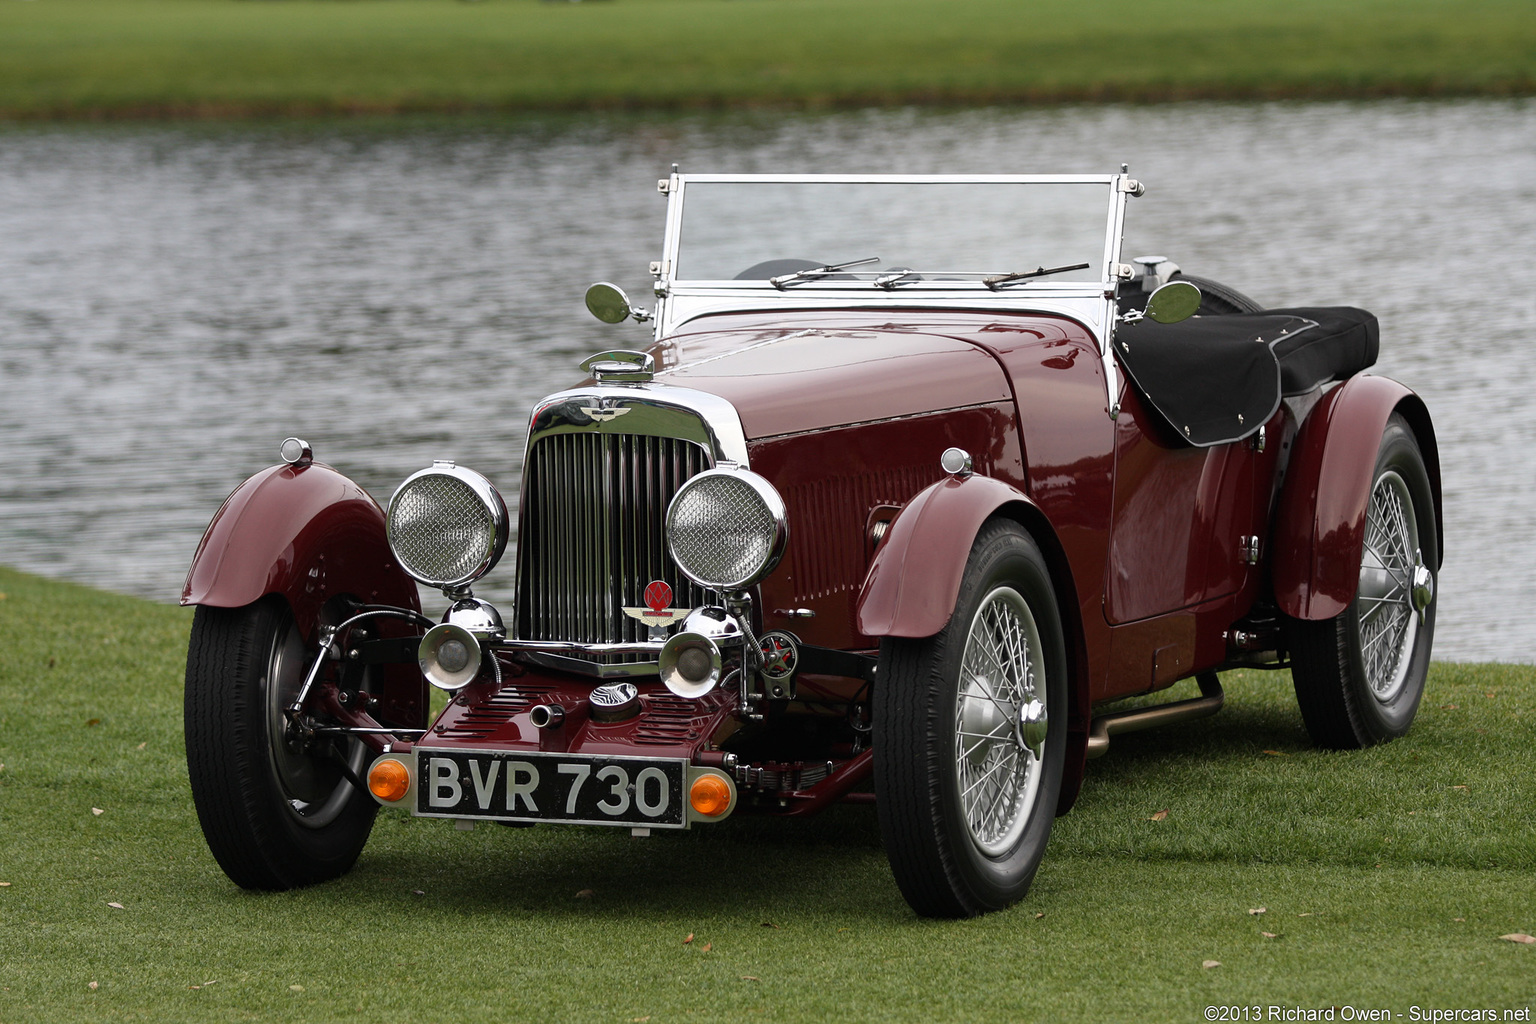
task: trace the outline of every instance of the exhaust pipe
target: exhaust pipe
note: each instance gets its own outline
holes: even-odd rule
[[[538,729],[551,729],[558,728],[563,722],[565,718],[565,710],[560,704],[539,704],[529,710],[529,722]]]
[[[1207,717],[1216,714],[1224,704],[1224,693],[1216,673],[1208,671],[1195,676],[1203,696],[1165,704],[1111,713],[1094,719],[1087,744],[1086,758],[1096,758],[1108,752],[1110,735],[1132,732],[1170,723]]]

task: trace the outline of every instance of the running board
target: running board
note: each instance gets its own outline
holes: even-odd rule
[[[1087,742],[1086,758],[1096,758],[1108,752],[1111,735],[1137,731],[1175,722],[1207,717],[1216,714],[1224,704],[1224,693],[1215,672],[1202,672],[1195,677],[1201,692],[1200,697],[1165,704],[1110,713],[1094,719]]]

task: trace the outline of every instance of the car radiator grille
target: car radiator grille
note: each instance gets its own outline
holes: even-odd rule
[[[622,613],[622,607],[644,607],[643,591],[650,582],[663,579],[674,589],[673,607],[693,608],[706,603],[706,591],[681,576],[666,551],[664,522],[667,506],[683,481],[711,465],[705,448],[685,440],[651,435],[559,433],[540,438],[530,449],[525,467],[519,538],[518,633],[521,638],[596,643],[644,640],[647,627]],[[552,659],[571,667],[607,676],[644,673],[655,659],[640,655],[604,656],[583,659]]]

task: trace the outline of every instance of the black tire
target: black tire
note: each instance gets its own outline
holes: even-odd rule
[[[1057,806],[1066,742],[1066,658],[1060,616],[1046,564],[1033,540],[1015,522],[992,520],[973,543],[951,623],[935,636],[919,640],[887,638],[882,641],[873,710],[874,786],[882,838],[898,887],[918,915],[945,918],[969,917],[1008,906],[1025,896],[1044,853]],[[1023,657],[1011,659],[998,675],[1011,677],[1004,691],[972,668],[986,645],[998,641],[1000,627],[1008,629]],[[997,780],[996,770],[1004,769],[1003,786],[985,796],[1013,801],[1010,809],[994,815],[962,791]],[[978,741],[964,750],[962,730]]]
[[[301,752],[285,742],[282,707],[297,694],[311,659],[286,603],[275,597],[236,610],[199,606],[194,617],[187,660],[185,700],[185,735],[190,782],[197,814],[209,848],[225,873],[240,887],[259,890],[285,890],[336,878],[351,868],[367,840],[378,805],[348,780],[338,760],[321,751]],[[349,766],[356,776],[366,769],[363,745],[355,743],[347,750]]]
[[[1335,618],[1321,621],[1287,620],[1287,636],[1293,664],[1292,675],[1303,720],[1314,743],[1329,749],[1355,749],[1393,739],[1408,731],[1423,694],[1433,638],[1439,548],[1432,492],[1418,443],[1406,422],[1394,413],[1385,427],[1373,473],[1359,588],[1353,602]],[[1413,589],[1423,584],[1427,573],[1428,601],[1419,618]]]
[[[1234,289],[1209,279],[1178,272],[1170,276],[1172,280],[1186,281],[1200,288],[1202,295],[1202,300],[1196,314],[1202,316],[1261,312],[1264,308],[1254,300]]]

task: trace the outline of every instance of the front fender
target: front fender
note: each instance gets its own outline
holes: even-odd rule
[[[1042,513],[1030,498],[1017,488],[987,477],[948,478],[923,490],[898,514],[871,564],[856,607],[857,630],[866,637],[930,637],[946,627],[953,613],[971,548],[985,520],[1002,513],[1027,525],[1053,568],[1066,646],[1069,653],[1069,740],[1057,814],[1065,814],[1074,802],[1082,782],[1089,723],[1088,671],[1077,601],[1070,589],[1071,573]]]
[[[1030,499],[1016,488],[986,476],[944,479],[920,492],[895,518],[867,573],[856,608],[857,630],[865,636],[919,638],[933,635],[945,627],[953,613],[970,549],[983,523],[997,511],[1013,503],[1034,507]]]
[[[1272,575],[1278,608],[1293,619],[1324,620],[1337,616],[1355,599],[1363,549],[1365,520],[1381,437],[1391,413],[1399,412],[1412,429],[1423,456],[1433,495],[1438,544],[1434,556],[1437,567],[1444,557],[1440,467],[1433,425],[1422,399],[1405,386],[1387,377],[1360,375],[1329,392],[1313,408],[1297,434],[1279,499],[1272,542]]]
[[[416,585],[395,562],[387,543],[383,512],[365,490],[328,466],[316,463],[302,466],[274,466],[249,478],[229,496],[210,522],[197,549],[180,598],[181,604],[234,608],[244,606],[272,593],[284,596],[307,642],[315,643],[314,631],[325,603],[338,594],[349,594],[363,601],[421,610]]]

